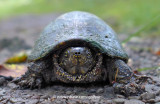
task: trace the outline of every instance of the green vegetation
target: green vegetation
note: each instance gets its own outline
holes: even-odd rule
[[[137,31],[132,34],[127,38],[124,40],[123,40],[122,44],[124,44],[134,37],[139,36],[140,36],[140,33],[144,31],[152,28],[158,25],[159,22],[160,24],[160,15],[159,15],[150,21],[145,25]],[[149,34],[149,33],[148,32],[148,34]]]
[[[139,29],[139,27],[141,32],[145,31],[146,33],[151,32],[150,34],[152,34],[156,35],[160,33],[160,29],[156,29],[160,26],[156,26],[160,23],[155,23],[157,24],[150,28],[149,32],[144,29],[140,29],[144,27],[146,27],[146,25],[152,25],[152,23],[150,24],[149,23],[160,14],[160,10],[159,3],[160,5],[160,0],[109,0],[15,0],[0,0],[0,19],[2,19],[8,17],[17,15],[30,13],[35,14],[50,13],[52,12],[61,13],[75,10],[86,11],[93,13],[104,19],[106,21],[115,29],[117,33],[123,33],[128,34],[137,33],[137,29]],[[131,35],[132,37],[135,36],[139,36],[137,35]],[[160,22],[160,21],[156,21],[159,22]]]
[[[154,67],[150,67],[138,69],[138,71],[144,71],[154,69],[160,68],[160,66],[156,66]]]

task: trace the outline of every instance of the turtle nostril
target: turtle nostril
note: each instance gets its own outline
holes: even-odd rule
[[[82,53],[78,52],[75,52],[75,55],[80,55]]]

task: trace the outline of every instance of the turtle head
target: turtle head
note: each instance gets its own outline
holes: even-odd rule
[[[65,49],[60,56],[59,62],[61,67],[64,68],[65,71],[73,75],[78,75],[82,74],[82,75],[87,73],[87,72],[91,70],[95,63],[94,56],[90,49],[86,47],[70,47],[66,49]]]

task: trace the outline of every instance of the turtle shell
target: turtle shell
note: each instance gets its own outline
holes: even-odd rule
[[[28,58],[29,61],[35,61],[41,59],[46,56],[50,53],[59,49],[63,47],[64,46],[70,45],[69,43],[71,42],[72,44],[78,42],[78,41],[82,41],[84,43],[88,43],[92,46],[99,49],[101,53],[107,54],[109,56],[118,58],[122,59],[126,61],[128,60],[128,56],[123,49],[118,39],[116,34],[112,29],[112,28],[108,26],[105,22],[96,16],[92,14],[85,12],[78,11],[74,11],[62,15],[56,19],[57,20],[51,22],[44,30],[41,34],[37,41],[36,40],[35,45],[29,57]]]

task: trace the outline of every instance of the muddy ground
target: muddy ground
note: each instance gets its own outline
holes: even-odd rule
[[[150,104],[153,103],[160,104],[160,67],[156,67],[160,65],[160,56],[155,53],[160,50],[160,42],[158,38],[135,38],[128,42],[124,47],[130,58],[128,64],[132,67],[133,71],[137,70],[142,68],[151,67],[150,70],[140,72],[138,73],[145,74],[153,78],[154,83],[145,84],[146,92],[138,96],[132,96],[126,97],[122,95],[114,93],[112,86],[103,85],[77,86],[71,86],[61,85],[49,86],[43,89],[27,90],[17,89],[18,86],[11,82],[7,83],[3,78],[0,78],[0,82],[5,82],[3,85],[0,83],[0,104],[44,104],[72,104],[101,104],[105,103],[110,104],[142,104],[146,103]],[[43,29],[50,21],[55,19],[59,14],[47,14],[45,15],[27,15],[19,16],[3,20],[0,21],[0,64],[2,64],[6,59],[14,54],[22,50],[30,50],[33,46],[35,41],[39,35],[39,34]],[[120,41],[122,40],[127,36],[119,34]]]

